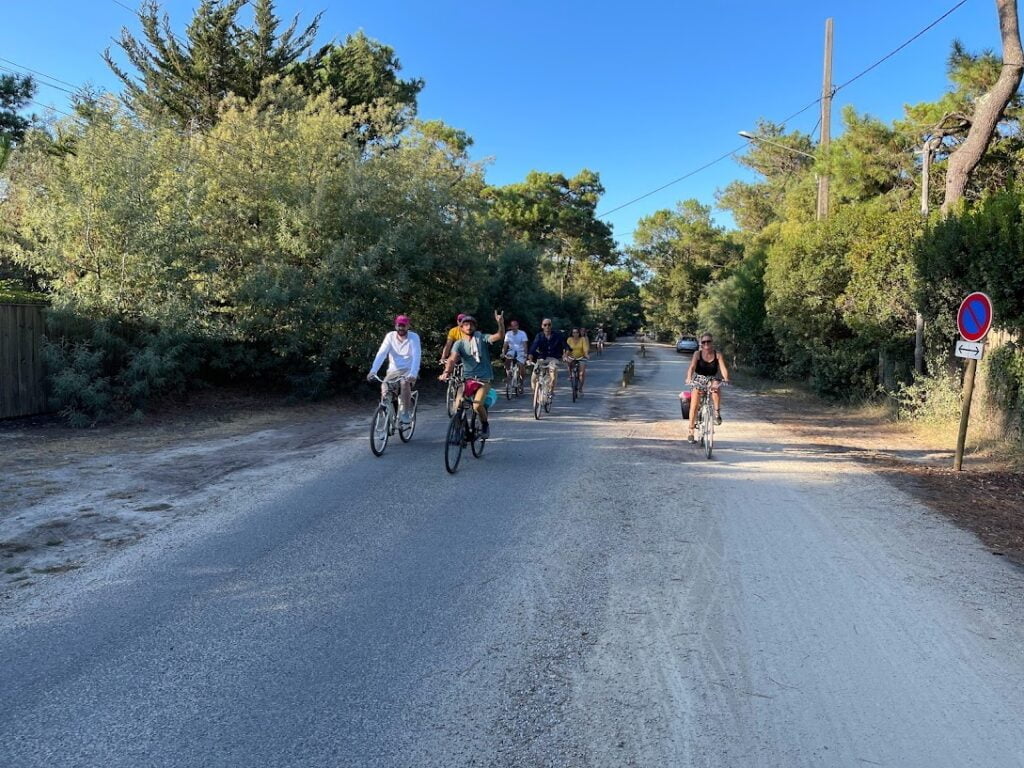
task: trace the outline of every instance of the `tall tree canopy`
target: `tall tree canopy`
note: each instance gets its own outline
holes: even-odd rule
[[[347,37],[344,45],[332,44],[324,47],[307,61],[297,62],[291,69],[291,74],[313,95],[330,89],[334,98],[342,98],[350,105],[369,105],[381,100],[388,105],[415,113],[417,95],[425,85],[422,79],[402,80],[397,76],[401,66],[392,48],[368,37],[361,31]]]
[[[215,122],[221,102],[229,93],[251,101],[258,95],[263,79],[274,74],[282,74],[309,49],[318,31],[320,14],[299,33],[297,16],[283,33],[279,31],[280,22],[274,12],[274,0],[251,0],[254,11],[252,23],[245,26],[239,19],[239,12],[250,0],[202,0],[182,40],[173,34],[168,14],[161,15],[157,0],[147,0],[139,14],[144,36],[138,39],[125,27],[117,44],[137,72],[135,76],[121,68],[108,49],[104,54],[107,64],[125,85],[124,101],[134,111],[169,117],[181,127],[196,123],[207,128]]]

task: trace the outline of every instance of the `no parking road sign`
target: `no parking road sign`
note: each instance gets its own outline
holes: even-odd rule
[[[975,292],[968,295],[960,305],[957,316],[957,325],[962,338],[969,342],[977,342],[982,340],[987,334],[991,326],[993,316],[991,299],[983,292]]]
[[[973,392],[976,367],[984,345],[977,343],[983,340],[991,327],[993,316],[991,299],[983,292],[975,292],[968,295],[960,305],[957,316],[957,323],[962,339],[956,346],[956,356],[969,358],[964,377],[963,402],[959,432],[954,460],[954,469],[958,471],[962,469],[962,462]]]

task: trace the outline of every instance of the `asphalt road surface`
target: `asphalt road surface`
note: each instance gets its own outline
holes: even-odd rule
[[[839,451],[807,450],[794,435],[759,418],[756,395],[728,390],[715,455],[710,461],[686,443],[677,401],[686,359],[664,346],[637,360],[637,383],[624,390],[615,385],[634,347],[619,343],[593,362],[586,397],[572,405],[562,382],[550,417],[534,421],[526,398],[493,409],[493,437],[480,460],[466,453],[456,476],[444,473],[442,409],[424,408],[413,442],[390,444],[382,459],[371,456],[366,434],[340,441],[285,489],[252,482],[245,503],[199,514],[95,566],[54,581],[51,590],[0,615],[0,767],[69,766],[725,766],[1024,766],[1024,574]]]

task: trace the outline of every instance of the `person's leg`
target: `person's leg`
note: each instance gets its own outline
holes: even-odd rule
[[[721,417],[720,413],[721,403],[721,396],[720,391],[717,387],[712,394],[714,409],[715,409],[716,423],[721,423]]]
[[[411,395],[412,389],[411,384],[408,378],[403,378],[401,381],[401,387],[400,394],[403,410],[408,419],[411,414]]]
[[[489,430],[488,413],[484,402],[490,389],[490,382],[483,382],[474,394],[473,407],[481,423],[483,431],[486,435]]]
[[[700,390],[694,389],[691,396],[690,409],[689,424],[688,428],[691,436],[695,428],[695,424],[700,405],[700,402],[702,394]]]
[[[586,377],[586,373],[587,367],[585,362],[580,362],[580,382],[579,387],[581,394],[584,387]]]

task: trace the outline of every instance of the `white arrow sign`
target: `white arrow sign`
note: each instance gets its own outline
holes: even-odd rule
[[[960,339],[955,343],[955,356],[962,358],[980,360],[985,346],[983,342],[970,342]]]

